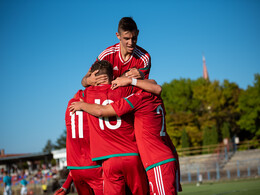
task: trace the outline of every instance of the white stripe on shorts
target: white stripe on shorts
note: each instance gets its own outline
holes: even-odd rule
[[[165,191],[163,183],[161,170],[160,166],[158,166],[154,168],[155,179],[157,188],[158,190],[159,195],[165,195]]]

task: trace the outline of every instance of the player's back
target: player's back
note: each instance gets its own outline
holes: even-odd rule
[[[88,119],[90,130],[90,144],[92,160],[100,160],[109,158],[113,157],[124,156],[134,156],[138,155],[137,145],[136,145],[134,133],[134,120],[133,115],[128,114],[122,117],[114,117],[106,118],[100,117],[98,118],[88,114]],[[110,89],[111,85],[105,84],[106,85],[91,86],[86,89],[86,97],[85,101],[88,103],[94,103],[104,105],[109,104],[114,101],[118,100],[122,97],[128,96],[131,92],[131,87],[123,87],[113,90]]]
[[[146,92],[142,92],[142,99],[139,105],[136,109],[135,114],[135,133],[138,146],[144,166],[146,169],[150,166],[159,163],[166,162],[170,159],[174,159],[175,157],[173,150],[171,141],[166,131],[165,116],[165,112],[164,105],[160,97]]]
[[[138,147],[144,167],[148,170],[155,165],[161,164],[176,160],[177,154],[175,153],[175,149],[166,131],[165,118],[165,111],[163,103],[160,97],[147,92],[137,92],[112,104],[113,108],[119,116],[124,116],[124,114],[134,110],[135,114],[135,134]]]
[[[67,163],[68,169],[71,169],[86,168],[89,166],[96,166],[97,164],[98,163],[92,161],[90,155],[90,154],[89,131],[87,117],[87,113],[86,113],[82,111],[76,111],[76,113],[72,114],[73,113],[69,111],[69,106],[70,106],[72,102],[79,101],[79,96],[80,90],[77,94],[77,98],[73,98],[69,101],[65,116],[66,127],[67,131],[66,145],[67,159]]]

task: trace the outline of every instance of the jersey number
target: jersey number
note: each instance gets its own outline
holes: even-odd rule
[[[104,130],[104,122],[106,126],[106,127],[112,130],[118,129],[121,125],[122,122],[120,117],[117,116],[117,123],[115,125],[111,125],[109,121],[109,118],[107,117],[99,117],[99,125],[101,130]],[[113,102],[112,100],[105,100],[102,104],[102,105],[106,105],[110,103],[114,103]],[[100,104],[100,99],[95,99],[95,103],[98,104]]]
[[[156,110],[157,114],[161,114],[160,113],[161,110],[162,118],[162,125],[160,133],[160,136],[165,136],[166,135],[164,126],[165,122],[164,112],[162,107],[160,106],[162,105],[159,105]]]
[[[81,111],[76,111],[76,113],[72,114],[72,112],[70,112],[71,119],[72,133],[72,138],[76,138],[76,132],[75,119],[75,115],[79,116],[78,117],[78,128],[79,138],[83,138],[83,112]]]

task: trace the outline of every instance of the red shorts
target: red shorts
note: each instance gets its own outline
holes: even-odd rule
[[[179,190],[179,180],[180,182],[177,163],[176,161],[172,161],[155,167],[147,171],[147,174],[149,182],[150,191],[150,195],[176,195]]]
[[[147,177],[139,156],[121,156],[119,157],[113,157],[108,159],[104,161],[102,167],[103,167],[104,177],[104,194],[115,195],[122,195],[126,194],[126,184],[128,187],[133,195],[144,195],[148,193],[148,184]]]
[[[102,169],[100,166],[99,168],[85,169],[73,170],[75,169],[70,170],[73,181],[79,195],[95,194],[96,195],[103,195],[103,186]]]

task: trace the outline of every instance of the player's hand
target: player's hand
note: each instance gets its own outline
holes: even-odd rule
[[[66,191],[65,191],[61,188],[57,190],[54,194],[55,195],[66,195]]]
[[[90,75],[87,79],[87,81],[88,85],[95,86],[99,85],[99,84],[103,83],[108,80],[108,79],[107,75],[102,75],[96,76],[95,74],[99,72],[99,70],[97,70],[92,73]]]
[[[81,98],[80,101],[76,102],[72,102],[70,106],[69,107],[70,112],[74,113],[73,114],[77,111],[83,110],[82,109],[82,105],[84,102]]]
[[[144,75],[143,72],[142,72],[136,68],[130,68],[128,72],[124,74],[126,75],[125,76],[129,77],[129,78],[144,79]]]
[[[126,86],[131,85],[132,79],[127,77],[118,77],[118,78],[112,81],[111,89],[113,90],[121,86]]]

